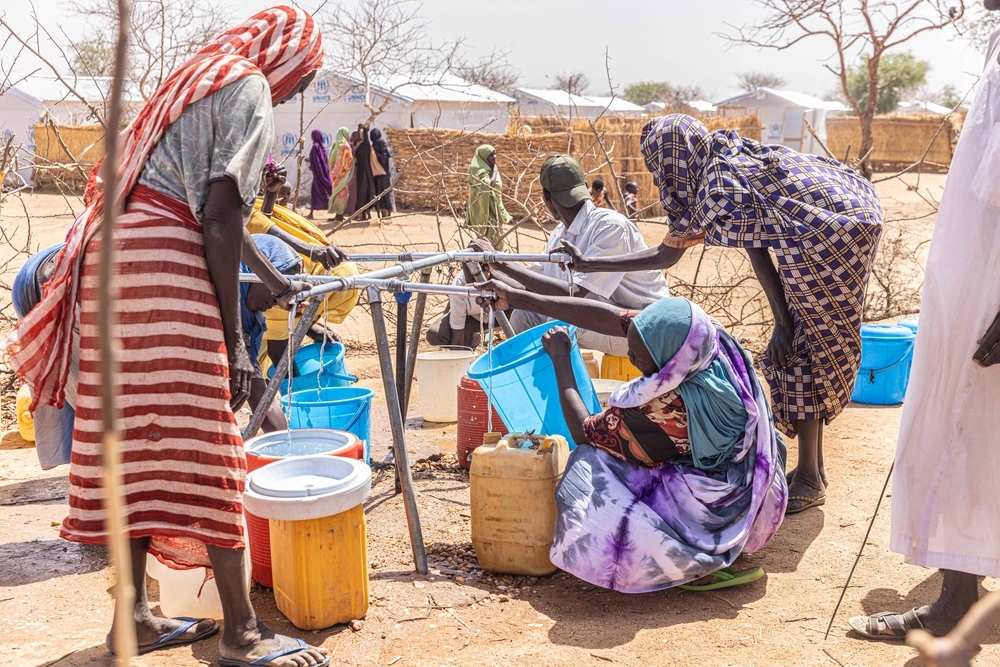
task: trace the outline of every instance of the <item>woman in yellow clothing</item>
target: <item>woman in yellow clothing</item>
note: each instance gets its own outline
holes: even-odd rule
[[[267,234],[278,238],[288,244],[303,258],[303,272],[312,275],[345,276],[360,274],[354,262],[345,261],[349,258],[344,251],[330,244],[321,230],[303,217],[284,207],[272,204],[277,192],[265,191],[265,202],[258,199],[247,227],[251,234]],[[328,324],[339,324],[344,321],[358,301],[359,293],[356,289],[345,292],[332,292],[320,308],[308,336],[316,342],[338,338],[333,332],[316,324],[320,317]],[[274,365],[285,351],[289,337],[288,322],[288,311],[278,308],[273,308],[265,311],[266,325],[264,340],[258,360],[266,370],[267,357]],[[269,208],[274,209],[270,216],[263,214]]]

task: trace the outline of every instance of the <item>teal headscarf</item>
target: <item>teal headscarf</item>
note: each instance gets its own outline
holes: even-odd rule
[[[716,329],[704,312],[686,299],[670,297],[653,303],[631,320],[660,370],[654,377],[633,381],[646,387],[637,388],[636,394],[652,394],[647,400],[675,388],[679,391],[687,412],[688,430],[694,464],[698,469],[711,470],[726,460],[744,431],[748,417],[743,401],[719,356]]]

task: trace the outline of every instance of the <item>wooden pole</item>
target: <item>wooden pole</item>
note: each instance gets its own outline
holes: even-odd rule
[[[127,0],[116,0],[119,20],[106,139],[106,154],[103,164],[104,195],[100,234],[100,264],[98,297],[99,311],[98,328],[100,357],[99,364],[101,410],[103,437],[102,468],[110,552],[116,575],[114,651],[119,665],[126,667],[137,652],[134,615],[135,591],[133,585],[131,559],[120,469],[116,399],[116,361],[113,337],[114,315],[114,297],[112,293],[114,266],[114,233],[118,207],[118,173],[120,158],[119,132],[123,118],[122,100],[127,61],[127,50],[130,21],[130,6]]]

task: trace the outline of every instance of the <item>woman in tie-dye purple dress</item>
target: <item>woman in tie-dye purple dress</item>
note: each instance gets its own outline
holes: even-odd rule
[[[645,374],[613,392],[608,409],[591,417],[578,393],[569,354],[572,343],[565,329],[555,328],[542,338],[554,364],[564,416],[576,445],[556,492],[558,518],[550,557],[557,566],[593,584],[623,592],[640,593],[691,583],[721,587],[750,580],[762,573],[757,567],[738,576],[729,567],[742,552],[757,551],[771,539],[782,522],[787,496],[784,443],[775,428],[767,396],[756,379],[748,354],[696,305],[682,298],[665,298],[640,311],[631,311],[586,299],[548,297],[514,289],[495,280],[487,284],[501,295],[497,307],[524,308],[607,334],[627,337],[631,361]]]

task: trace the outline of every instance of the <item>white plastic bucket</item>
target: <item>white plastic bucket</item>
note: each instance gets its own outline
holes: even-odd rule
[[[223,619],[223,610],[215,578],[211,574],[211,568],[201,567],[184,570],[175,570],[161,563],[151,554],[147,554],[146,569],[147,574],[159,583],[161,614],[168,618],[182,617]],[[249,550],[245,550],[246,572],[250,573]],[[247,587],[251,581],[247,576]]]
[[[593,385],[599,401],[602,408],[607,408],[609,399],[612,393],[620,386],[625,383],[619,380],[597,378],[592,380]]]
[[[457,386],[469,368],[476,355],[471,349],[444,349],[435,351],[418,354],[415,372],[420,391],[420,400],[421,416],[425,421],[446,423],[457,421]]]

